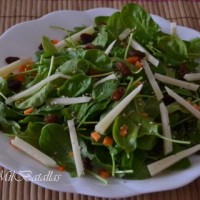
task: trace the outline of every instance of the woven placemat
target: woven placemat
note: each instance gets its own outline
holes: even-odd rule
[[[0,35],[11,26],[21,22],[38,18],[48,13],[53,11],[66,9],[75,10],[83,10],[100,7],[111,7],[121,9],[125,3],[136,2],[141,5],[151,13],[158,15],[175,22],[180,25],[187,26],[200,31],[200,4],[199,0],[194,1],[184,0],[174,1],[176,0],[166,1],[156,0],[152,1],[146,0],[133,1],[129,0],[0,0]],[[102,200],[106,198],[100,198],[77,194],[58,192],[42,188],[27,181],[22,181],[18,182],[13,180],[11,181],[2,180],[3,175],[0,175],[0,199],[5,200],[29,200],[27,199],[36,200],[80,200]],[[200,188],[200,178],[190,184],[178,189],[163,192],[159,192],[150,194],[146,194],[128,198],[125,200],[200,200],[200,191],[197,189]],[[0,167],[0,173],[6,174],[8,171],[2,167]]]

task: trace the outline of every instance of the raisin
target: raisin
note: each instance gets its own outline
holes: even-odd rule
[[[127,76],[131,74],[131,72],[129,68],[125,63],[121,62],[117,62],[115,65],[115,66],[119,72],[123,75]]]
[[[182,63],[181,65],[180,63],[178,70],[177,69],[177,73],[179,77],[179,78],[183,79],[185,78],[183,78],[184,76],[184,75],[188,73],[188,68],[186,64],[187,63]]]
[[[145,53],[138,50],[135,50],[133,49],[129,51],[129,56],[133,57],[131,56],[137,56],[141,59],[145,57],[146,56]]]
[[[117,101],[121,99],[121,98],[124,94],[125,92],[125,88],[124,87],[120,87],[116,89],[116,90],[112,95],[112,100],[113,100]]]
[[[57,115],[51,114],[44,117],[44,122],[49,123],[55,123],[59,122],[59,117]]]
[[[93,41],[94,37],[93,35],[85,33],[84,33],[80,35],[80,39],[83,44],[91,43]]]
[[[91,43],[89,43],[85,45],[85,49],[95,49],[96,47]]]
[[[163,99],[163,103],[164,101],[165,105],[168,105],[174,102],[175,102],[174,98],[173,98],[167,94],[165,94]]]
[[[14,57],[10,56],[10,57],[5,58],[5,62],[8,64],[10,64],[20,59],[19,57]]]
[[[7,81],[8,88],[13,91],[16,92],[17,92],[21,89],[22,83],[18,80],[11,79]]]
[[[43,50],[43,47],[41,43],[38,47],[39,50]]]
[[[83,159],[83,163],[84,169],[91,170],[92,170],[93,166],[92,168],[91,160],[87,157]]]

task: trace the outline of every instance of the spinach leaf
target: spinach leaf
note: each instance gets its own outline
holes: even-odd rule
[[[135,150],[137,146],[137,140],[138,128],[136,124],[128,117],[124,117],[122,114],[115,119],[112,130],[112,134],[115,141],[122,149],[124,149],[127,154],[128,156],[129,154],[129,153]],[[126,132],[124,135],[122,132],[122,127],[126,127]]]
[[[25,141],[29,143],[35,147],[39,149],[40,149],[39,143],[39,139],[41,132],[42,127],[43,129],[44,124],[40,122],[29,122],[27,128],[24,132],[19,135],[20,139],[21,138]]]
[[[64,128],[62,125],[52,123],[44,126],[41,131],[41,134],[39,140],[39,144],[42,151],[51,157],[56,160],[59,165],[63,166],[69,171],[72,176],[76,175],[76,171],[74,161],[74,159],[72,155],[72,150],[70,138],[69,134]]]
[[[167,61],[172,64],[177,65],[183,63],[188,57],[187,49],[186,45],[182,40],[175,36],[169,35],[168,35],[161,37],[158,41],[157,46],[158,44],[158,49],[159,49],[163,52],[164,56],[164,60]]]
[[[48,84],[44,86],[38,91],[34,94],[23,101],[19,103],[17,103],[15,104],[18,109],[24,109],[32,107],[36,108],[36,107],[40,106],[45,103],[46,100],[48,95],[54,88],[50,82],[49,84]]]
[[[43,36],[42,39],[42,44],[44,51],[51,55],[54,54],[58,53],[58,50],[57,49],[49,38],[45,36]]]
[[[66,95],[64,96],[72,97],[76,97],[81,95],[88,90],[89,90],[92,84],[92,80],[91,77],[84,75],[74,75],[73,77],[69,79],[62,85],[58,91],[59,96]]]
[[[112,61],[110,57],[100,50],[96,49],[88,49],[90,50],[86,50],[83,56],[83,58],[89,62],[90,66],[91,69],[98,72],[107,72],[112,70],[112,65],[113,67]]]
[[[123,21],[127,28],[134,30],[134,38],[135,38],[143,44],[146,43],[146,44],[150,41],[154,41],[157,37],[157,35],[160,30],[160,29],[157,23],[155,23],[151,17],[140,5],[132,3],[125,5],[122,9],[121,13],[121,17]]]
[[[63,74],[70,75],[79,74],[83,74],[87,73],[89,66],[87,62],[83,59],[72,59],[67,61],[58,67],[57,71]]]
[[[97,18],[96,16],[94,20],[96,25],[98,26],[102,25],[106,25],[109,18],[109,16],[97,16]]]
[[[49,70],[46,66],[40,66],[37,74],[32,81],[27,84],[26,87],[26,88],[30,88],[31,87],[37,83],[41,81],[45,78],[46,78]]]
[[[8,85],[7,86],[7,81],[1,77],[0,78],[0,92],[5,95],[9,92]]]
[[[92,98],[97,101],[106,100],[104,99],[111,98],[112,95],[117,88],[119,84],[120,83],[116,80],[110,80],[106,81],[98,85],[93,89],[92,94]]]
[[[199,58],[200,56],[200,38],[194,38],[196,39],[192,39],[189,44],[188,51],[189,56],[194,59],[197,58]]]
[[[120,12],[117,12],[113,14],[109,17],[107,24],[109,32],[114,38],[118,38],[119,35],[126,29],[126,25],[124,23],[122,19],[121,14]]]
[[[108,41],[108,37],[107,26],[101,26],[100,32],[99,32],[97,36],[92,43],[94,45],[98,47],[104,48],[106,45]]]
[[[69,106],[68,109],[68,110],[71,114],[72,117],[72,114],[75,118],[76,123],[78,123],[82,121],[86,115],[87,110],[88,108],[88,104],[86,103],[82,103],[84,104],[74,104]]]

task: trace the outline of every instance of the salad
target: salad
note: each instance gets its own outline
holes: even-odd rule
[[[3,133],[11,138],[11,144],[27,153],[45,165],[69,172],[73,176],[81,176],[88,173],[106,183],[109,176],[130,179],[145,179],[155,175],[165,170],[180,170],[191,166],[188,156],[200,150],[199,120],[200,116],[199,97],[199,81],[200,77],[198,60],[200,56],[200,38],[196,38],[190,41],[183,41],[176,33],[176,27],[173,23],[171,34],[163,33],[151,17],[141,6],[132,3],[124,6],[121,11],[117,12],[110,16],[100,16],[95,18],[95,26],[83,27],[77,27],[72,31],[66,30],[62,27],[52,27],[66,32],[66,37],[61,41],[43,36],[40,47],[33,58],[17,58],[12,56],[4,59],[9,64],[0,69],[0,129]]]

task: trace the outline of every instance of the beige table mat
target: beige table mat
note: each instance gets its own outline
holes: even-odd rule
[[[200,1],[198,0],[194,1],[184,0],[175,1],[177,0],[166,1],[156,0],[152,1],[144,0],[135,1],[127,0],[0,0],[0,35],[11,26],[20,22],[35,19],[53,11],[66,9],[77,10],[83,10],[100,7],[111,7],[120,9],[125,4],[129,2],[137,2],[150,12],[150,13],[162,16],[181,25],[190,27],[200,31]],[[18,181],[10,181],[2,180],[2,173],[6,174],[8,171],[2,167],[0,167],[0,199],[7,200],[29,200],[27,199],[36,200],[80,200],[105,200],[105,198],[100,198],[77,194],[58,192],[45,189],[26,181],[16,182]],[[168,191],[141,195],[124,199],[125,200],[200,200],[200,178],[189,184],[181,188]]]

